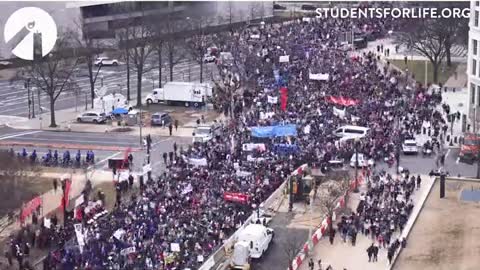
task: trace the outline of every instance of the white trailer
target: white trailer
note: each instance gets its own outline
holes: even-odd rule
[[[124,95],[117,93],[114,94],[109,94],[104,96],[98,97],[94,99],[94,109],[101,112],[106,114],[107,115],[115,109],[118,108],[123,108],[131,111],[132,107]]]
[[[148,104],[159,103],[165,103],[168,105],[183,105],[187,107],[191,106],[198,107],[205,105],[208,97],[211,97],[212,93],[212,87],[208,84],[204,83],[188,82],[167,82],[163,88],[158,88],[153,90],[151,94],[148,94],[144,101]]]

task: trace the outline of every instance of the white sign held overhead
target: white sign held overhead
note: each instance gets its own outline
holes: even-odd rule
[[[76,208],[82,204],[83,204],[84,200],[84,196],[82,195],[78,197],[75,201],[75,208]]]
[[[135,247],[131,247],[124,249],[120,251],[120,254],[123,256],[125,256],[135,252],[135,250],[136,252]]]
[[[329,78],[329,74],[325,73],[316,73],[318,74],[309,73],[309,79],[312,80],[327,81]]]
[[[279,62],[282,63],[288,63],[289,61],[289,55],[283,55],[285,56],[280,56],[279,58]]]
[[[345,107],[343,110],[341,110],[335,107],[333,107],[333,114],[342,119],[346,118],[345,117],[346,111]]]
[[[261,143],[246,143],[242,145],[242,150],[245,151],[251,151],[255,150],[264,151],[266,150],[266,148],[265,144]]]
[[[178,252],[182,251],[180,249],[180,245],[177,243],[172,243],[169,245],[171,245],[170,247],[172,252]]]
[[[80,253],[83,253],[83,248],[85,244],[84,240],[84,236],[82,232],[82,224],[80,223],[78,224],[74,224],[74,228],[77,240],[79,247]]]
[[[206,166],[208,165],[207,160],[206,158],[197,159],[195,158],[189,158],[188,161],[189,164],[196,166]]]
[[[275,97],[270,96],[266,97],[268,98],[267,102],[271,104],[277,104],[278,102],[278,97]]]

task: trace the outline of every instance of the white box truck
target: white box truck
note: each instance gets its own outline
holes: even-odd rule
[[[183,105],[187,107],[191,106],[198,107],[205,105],[207,98],[212,96],[212,88],[209,84],[205,83],[187,82],[167,82],[163,88],[158,88],[153,90],[151,94],[148,94],[144,101],[148,104],[159,103],[165,103],[168,105]]]

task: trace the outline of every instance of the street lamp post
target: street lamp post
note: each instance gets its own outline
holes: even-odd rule
[[[359,164],[358,159],[358,148],[359,140],[357,137],[354,142],[355,156],[355,173],[354,188],[353,192],[356,193],[360,192],[359,191],[358,186],[358,168]]]
[[[28,117],[30,120],[31,116],[31,108],[30,91],[30,78],[27,78],[26,82],[25,83],[25,88],[27,89],[28,103]]]
[[[31,92],[31,98],[29,95],[29,99],[31,99],[31,101],[32,107],[31,105],[32,111],[32,118],[35,118],[35,105],[34,96],[34,92],[32,88],[32,91],[28,91]]]
[[[291,176],[288,177],[289,187],[289,207],[288,211],[291,212],[293,209],[293,177]]]

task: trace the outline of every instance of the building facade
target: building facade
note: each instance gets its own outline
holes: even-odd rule
[[[468,62],[467,69],[469,101],[468,102],[469,122],[471,123],[476,122],[476,123],[480,122],[480,53],[479,49],[480,41],[480,1],[471,1],[469,27]]]
[[[193,1],[155,1],[151,2],[135,1],[130,2],[122,1],[85,2],[71,2],[67,3],[67,8],[79,8],[84,26],[87,31],[97,38],[104,39],[115,38],[116,30],[121,29],[124,21],[131,21],[144,16],[153,15],[157,16],[162,14],[169,15],[169,18],[173,18],[181,20],[197,16],[208,17],[213,25],[218,25],[250,20],[273,16],[273,1],[259,2],[241,2]]]

